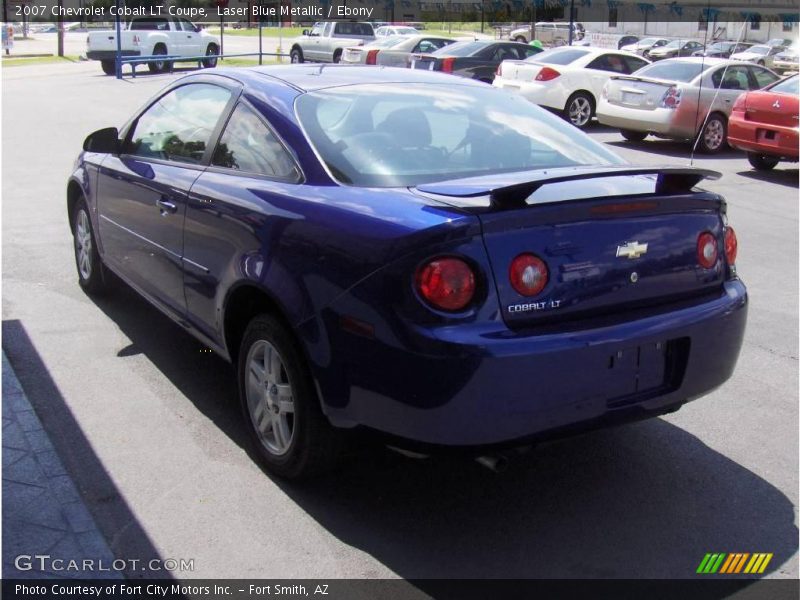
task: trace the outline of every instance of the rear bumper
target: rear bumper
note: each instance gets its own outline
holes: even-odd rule
[[[538,105],[560,111],[564,109],[569,95],[563,91],[560,86],[546,83],[532,82],[528,82],[517,80],[509,80],[500,76],[494,78],[493,86],[510,92],[519,94],[531,102]]]
[[[338,342],[341,369],[336,375],[337,385],[329,387],[317,378],[325,412],[335,426],[362,425],[407,440],[440,446],[477,446],[508,443],[577,428],[594,427],[603,423],[657,415],[710,392],[730,378],[737,360],[745,329],[747,305],[746,287],[736,279],[726,283],[717,297],[690,307],[604,327],[542,334],[534,331],[515,332],[495,322],[436,329],[416,329],[394,334],[407,341],[403,348],[373,340]],[[650,368],[659,362],[643,360],[635,366],[630,362],[658,344],[667,344],[675,354],[657,383]],[[635,381],[650,381],[640,391]]]
[[[750,121],[732,117],[729,121],[728,138],[729,144],[738,149],[767,155],[798,160],[798,129]],[[771,131],[772,138],[768,140],[764,134]]]
[[[662,136],[677,139],[692,139],[695,134],[694,121],[696,114],[680,109],[655,108],[651,110],[640,109],[612,104],[605,100],[600,100],[597,110],[597,119],[602,124],[616,128],[658,134]]]
[[[116,51],[110,50],[91,50],[86,53],[87,58],[91,60],[116,60]],[[121,57],[141,56],[141,52],[138,50],[121,50]]]

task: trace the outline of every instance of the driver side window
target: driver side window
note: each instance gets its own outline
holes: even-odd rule
[[[145,158],[153,158],[193,164],[201,163],[212,134],[231,96],[229,91],[219,86],[207,84],[189,84],[173,90],[163,96],[147,109],[136,121],[128,137],[124,153]]]

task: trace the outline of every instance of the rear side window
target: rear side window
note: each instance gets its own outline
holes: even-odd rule
[[[577,49],[572,48],[570,49],[557,49],[545,51],[535,55],[528,60],[546,64],[567,65],[589,54],[589,50]]]
[[[611,54],[606,54],[596,58],[587,65],[587,68],[618,73],[629,73],[628,68],[623,56]]]
[[[231,96],[229,91],[216,85],[206,84],[188,84],[172,90],[163,96],[147,109],[137,120],[129,136],[125,152],[136,156],[187,163],[200,163],[210,142],[212,133],[218,122]]]
[[[374,32],[371,25],[364,23],[358,23],[341,22],[336,23],[335,32],[338,35],[369,36],[373,36]]]
[[[760,89],[769,85],[777,81],[780,78],[766,69],[761,68],[757,66],[753,66],[749,68],[754,77],[756,84],[755,89]]]
[[[278,139],[252,110],[243,104],[238,104],[227,124],[214,153],[212,164],[216,166],[238,170],[248,173],[262,175],[272,178],[297,180],[297,170],[294,162]]]

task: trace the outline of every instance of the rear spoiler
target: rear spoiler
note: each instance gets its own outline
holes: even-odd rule
[[[664,195],[687,193],[703,179],[715,180],[721,178],[721,173],[715,171],[690,167],[641,167],[625,165],[619,166],[560,168],[554,169],[492,175],[487,177],[478,177],[420,185],[417,189],[423,192],[446,196],[465,198],[472,198],[489,195],[490,209],[501,210],[519,208],[526,206],[526,199],[543,186],[557,183],[601,178],[648,175],[657,175],[655,194]]]

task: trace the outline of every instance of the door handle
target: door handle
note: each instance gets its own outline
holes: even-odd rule
[[[156,206],[160,209],[162,216],[166,216],[168,213],[173,214],[177,212],[177,206],[173,203],[163,198],[156,200]]]
[[[194,36],[191,35],[187,35],[187,38],[190,39]]]

